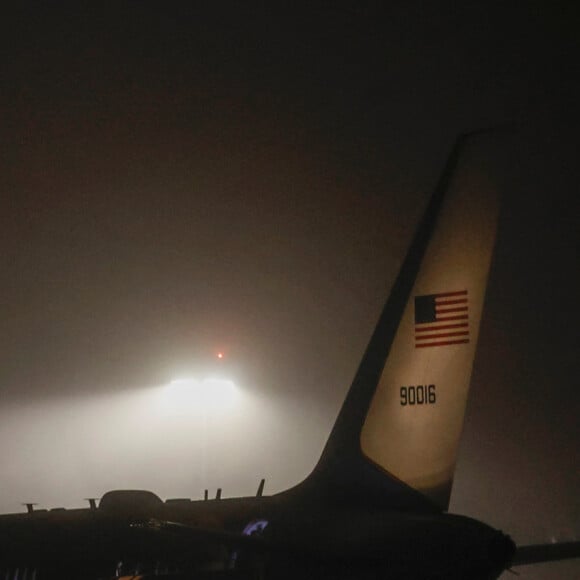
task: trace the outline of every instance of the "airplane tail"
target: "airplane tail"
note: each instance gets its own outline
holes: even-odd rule
[[[498,200],[479,153],[477,132],[460,136],[455,144],[404,261],[320,459],[312,474],[294,490],[320,500],[354,501],[401,510],[438,511],[448,509],[459,440],[466,406],[497,222]]]

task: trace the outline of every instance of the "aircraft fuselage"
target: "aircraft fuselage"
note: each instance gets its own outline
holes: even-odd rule
[[[179,572],[217,579],[221,577],[266,579],[315,578],[462,578],[485,579],[497,577],[510,563],[515,545],[506,535],[476,520],[458,515],[406,513],[367,508],[296,504],[285,499],[284,494],[268,497],[194,501],[184,500],[163,502],[152,495],[130,496],[131,492],[113,492],[97,509],[42,511],[0,517],[0,569],[5,570],[37,570],[36,578],[110,578],[121,570],[127,573]]]

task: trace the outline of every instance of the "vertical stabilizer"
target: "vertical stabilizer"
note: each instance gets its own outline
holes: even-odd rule
[[[396,333],[381,377],[362,430],[361,445],[363,453],[376,464],[409,485],[431,498],[443,508],[448,507],[459,440],[462,428],[471,374],[476,348],[497,222],[497,198],[485,174],[478,171],[475,157],[476,147],[467,147],[461,158],[465,161],[456,171],[441,209],[436,228],[427,247]]]
[[[477,133],[460,137],[456,143],[407,254],[317,467],[304,487],[324,489],[324,494],[344,499],[357,495],[393,508],[419,510],[447,508],[475,353],[497,222],[498,206],[496,194]]]

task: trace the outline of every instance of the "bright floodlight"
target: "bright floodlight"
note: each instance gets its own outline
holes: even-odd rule
[[[180,379],[172,381],[166,386],[164,394],[166,401],[175,409],[186,413],[190,411],[224,410],[230,407],[234,403],[237,393],[237,389],[232,381],[215,378],[209,378],[204,380],[186,379]]]

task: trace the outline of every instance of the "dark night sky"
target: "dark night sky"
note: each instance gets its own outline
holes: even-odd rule
[[[0,406],[1,511],[16,511],[21,500],[72,506],[111,487],[152,487],[163,496],[197,496],[205,486],[223,486],[228,494],[252,493],[259,478],[266,475],[270,491],[281,490],[305,476],[318,456],[428,196],[458,131],[509,122],[519,127],[508,148],[497,146],[497,168],[505,188],[501,223],[451,509],[473,515],[510,532],[522,543],[574,537],[580,533],[578,346],[578,111],[578,10],[563,2],[487,3],[386,3],[320,4],[306,12],[290,3],[232,3],[202,4],[135,2],[66,6],[24,2],[1,19],[2,67],[0,163],[2,248]],[[182,373],[212,367],[216,350],[226,351],[226,366],[246,396],[246,410],[228,418],[212,417],[201,449],[199,424],[176,420],[171,433],[145,426],[130,399]],[[559,564],[526,573],[526,578],[571,577],[579,564]]]

